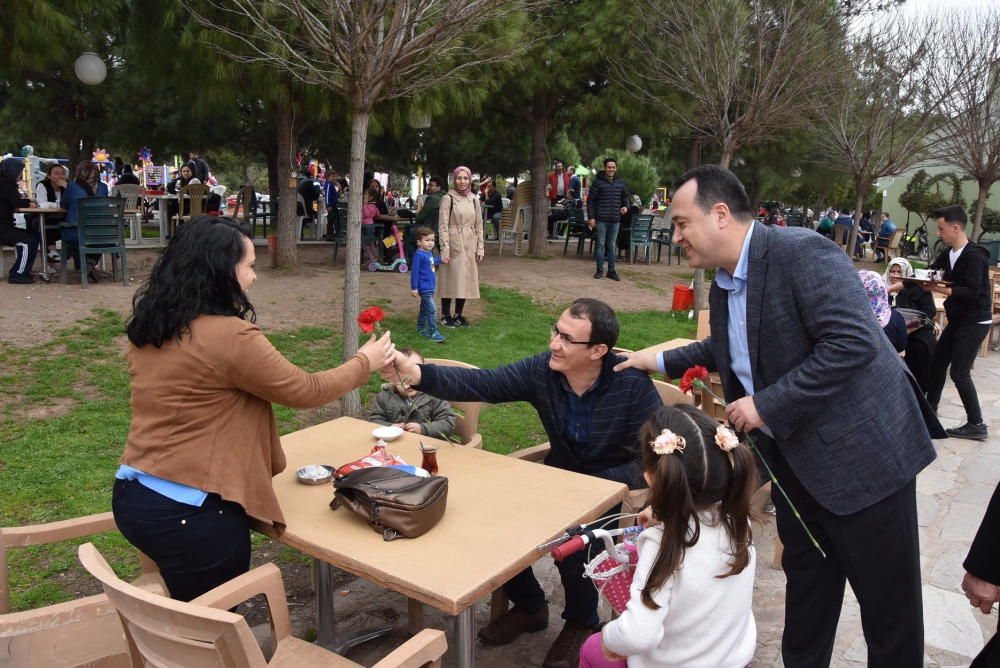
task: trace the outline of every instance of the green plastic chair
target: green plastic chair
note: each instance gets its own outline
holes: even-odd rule
[[[667,227],[661,228],[659,236],[651,240],[658,246],[657,261],[660,263],[663,245],[668,247],[668,265],[672,265],[672,256],[675,249],[679,265],[681,261],[681,246],[673,242],[674,225],[672,223]]]
[[[641,247],[645,248],[645,256],[647,264],[651,264],[651,259],[653,224],[654,216],[645,214],[633,215],[630,233],[629,252],[629,263],[634,265],[636,254],[636,250]]]
[[[124,235],[124,222],[125,200],[118,197],[87,197],[77,200],[77,223],[61,223],[62,228],[77,228],[79,242],[77,263],[81,270],[81,282],[83,290],[87,288],[86,254],[111,254],[113,283],[116,279],[115,254],[121,257],[123,284],[127,287],[129,283]],[[67,281],[66,269],[68,257],[68,246],[65,242],[61,245],[60,260],[61,283],[65,285]]]

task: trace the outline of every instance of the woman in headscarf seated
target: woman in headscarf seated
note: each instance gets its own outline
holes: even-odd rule
[[[904,361],[916,379],[921,390],[926,393],[929,381],[930,363],[936,348],[935,326],[934,321],[937,314],[937,308],[932,294],[917,283],[906,280],[914,277],[914,271],[907,259],[897,258],[889,262],[884,278],[892,307],[900,311],[907,323],[908,335]]]
[[[872,310],[875,316],[890,342],[897,352],[902,352],[906,349],[907,341],[906,323],[902,316],[896,311],[890,308],[886,286],[881,276],[875,272],[868,270],[860,270],[859,274],[869,299]]]

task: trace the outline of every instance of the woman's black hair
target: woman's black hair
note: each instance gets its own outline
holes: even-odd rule
[[[164,342],[190,333],[190,324],[199,315],[234,316],[256,322],[255,310],[240,286],[235,269],[246,253],[245,240],[250,238],[249,228],[230,218],[201,215],[181,227],[154,264],[150,278],[133,296],[133,312],[126,325],[127,335],[132,344],[140,348],[148,343],[159,349]]]

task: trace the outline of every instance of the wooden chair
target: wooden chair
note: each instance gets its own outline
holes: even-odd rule
[[[205,184],[191,184],[181,187],[178,191],[178,214],[171,218],[170,225],[170,230],[171,238],[175,234],[176,224],[190,221],[192,218],[203,214],[205,210],[205,206],[210,187]],[[187,215],[184,214],[185,208],[185,203],[187,206]]]
[[[358,664],[311,643],[292,637],[287,603],[279,569],[273,564],[266,564],[232,580],[187,603],[156,596],[119,580],[94,546],[88,542],[79,548],[79,558],[84,567],[103,584],[106,595],[118,612],[133,666],[153,666],[165,668],[263,668],[267,666],[357,668]],[[441,658],[448,649],[443,631],[425,629],[376,664],[374,668],[396,668],[426,666],[441,668]],[[272,658],[266,661],[244,617],[227,610],[256,595],[263,595],[269,612]]]
[[[657,261],[660,263],[663,245],[668,247],[668,265],[672,265],[672,257],[674,250],[676,252],[679,265],[681,261],[681,246],[673,242],[674,225],[672,223],[659,229],[659,235],[654,237],[651,242],[658,245]]]
[[[456,413],[456,428],[454,434],[460,438],[462,444],[476,449],[482,449],[482,437],[478,432],[478,421],[481,408],[481,402],[460,402],[449,402]],[[456,367],[468,369],[478,369],[478,367],[462,362],[453,360],[436,358],[426,358],[424,363],[450,367]]]
[[[991,314],[991,325],[986,338],[985,338],[981,347],[980,355],[985,357],[994,337],[994,333],[1000,333],[1000,267],[989,267],[989,287],[991,298],[992,307]],[[997,344],[993,344],[993,351],[1000,351],[1000,336],[997,336]]]
[[[509,206],[502,211],[499,234],[500,245],[499,252],[501,256],[505,235],[514,235],[515,255],[519,255],[521,237],[525,229],[521,228],[519,235],[515,228],[516,223],[522,222],[523,218],[517,215],[526,205],[529,211],[532,205],[531,198],[531,181],[523,181],[515,188],[515,195]]]
[[[124,218],[125,200],[118,197],[87,197],[77,200],[77,221],[73,223],[60,223],[61,228],[78,228],[78,265],[81,269],[81,281],[82,289],[87,289],[87,279],[86,258],[87,254],[111,254],[113,281],[116,281],[115,255],[120,256],[123,275],[123,283],[127,288],[130,281],[128,277],[126,249],[124,239]],[[60,256],[61,283],[65,285],[67,281],[66,268],[68,257],[68,246],[65,242],[61,245]]]
[[[0,529],[0,647],[0,665],[21,668],[59,666],[63,668],[128,668],[131,664],[118,617],[105,595],[101,594],[30,610],[11,613],[7,558],[7,548],[49,544],[117,530],[112,512],[31,526]],[[166,595],[166,588],[153,562],[140,553],[143,576],[133,584],[155,594]]]
[[[236,200],[232,213],[231,211],[227,216],[241,223],[251,227],[251,236],[256,238],[255,194],[253,186],[246,186],[237,191]],[[266,222],[265,224],[265,234],[266,232]]]
[[[137,245],[141,244],[142,239],[141,228],[141,209],[139,205],[139,198],[140,186],[130,184],[116,185],[111,194],[113,196],[120,197],[125,200],[125,214],[130,217],[130,240],[136,242]]]
[[[638,248],[644,248],[646,263],[650,265],[651,261],[652,238],[653,232],[653,215],[643,215],[641,214],[632,216],[632,222],[630,230],[629,249],[629,263],[634,264]]]
[[[905,229],[897,229],[888,237],[883,237],[877,236],[874,243],[873,250],[873,259],[880,248],[885,254],[884,261],[887,262],[890,260],[889,253],[894,251],[897,258],[902,258],[902,252],[900,248],[900,243],[903,237]],[[885,240],[888,246],[878,247],[879,242]]]

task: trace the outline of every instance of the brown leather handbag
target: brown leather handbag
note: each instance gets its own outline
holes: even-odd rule
[[[444,514],[447,502],[448,480],[443,477],[420,477],[392,467],[370,467],[351,472],[334,482],[335,494],[330,506],[334,511],[342,505],[363,517],[375,531],[383,534],[384,540],[390,541],[401,536],[412,538],[422,535],[435,526]]]

